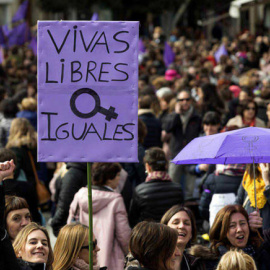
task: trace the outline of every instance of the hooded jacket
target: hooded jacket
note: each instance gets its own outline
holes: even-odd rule
[[[122,196],[118,193],[111,191],[105,187],[92,186],[92,193],[93,225],[93,232],[98,241],[98,245],[100,248],[98,255],[98,261],[100,266],[106,266],[111,270],[116,270],[123,269],[124,265],[125,256],[128,252],[128,244],[131,231],[129,225],[126,211]],[[89,227],[88,204],[88,192],[87,188],[81,188],[76,194],[73,201],[70,206],[68,221],[70,224],[74,219]]]

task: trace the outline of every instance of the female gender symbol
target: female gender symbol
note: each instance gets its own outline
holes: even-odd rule
[[[70,106],[73,113],[77,116],[81,118],[90,118],[97,114],[98,112],[106,116],[105,120],[110,121],[113,117],[113,119],[117,119],[118,115],[115,111],[115,107],[110,106],[109,110],[106,109],[100,106],[100,98],[98,94],[93,90],[89,88],[81,88],[74,92],[70,100]],[[92,96],[94,98],[95,102],[95,106],[93,110],[88,113],[83,113],[78,110],[76,106],[76,99],[82,94],[88,94]]]

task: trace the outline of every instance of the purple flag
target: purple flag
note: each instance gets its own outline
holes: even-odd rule
[[[32,50],[35,56],[37,55],[37,37],[33,36],[31,41],[29,45],[29,46]]]
[[[25,22],[22,23],[14,27],[9,33],[7,37],[8,39],[8,47],[10,47],[16,45],[22,45],[26,42],[31,40],[31,34],[30,29],[27,23]]]
[[[11,30],[9,29],[7,25],[3,25],[2,28],[2,30],[5,37],[6,35],[6,38],[9,34]]]
[[[13,17],[12,19],[12,23],[25,19],[28,7],[28,0],[25,0],[19,7],[16,13]]]
[[[0,26],[0,45],[4,45],[5,43],[5,37],[2,26]]]
[[[139,22],[63,21],[39,21],[38,26],[38,161],[103,162],[138,162],[137,145],[138,139],[137,135],[138,107],[138,44]]]
[[[228,53],[226,49],[224,44],[223,43],[215,53],[214,56],[217,63],[219,63],[220,59],[221,56],[224,55],[228,55]]]
[[[170,46],[166,41],[165,43],[164,50],[164,54],[163,59],[166,67],[167,67],[172,63],[173,63],[175,58],[175,54]]]
[[[0,44],[0,63],[1,65],[4,60],[4,52],[2,47]]]
[[[93,13],[91,20],[92,21],[98,21],[99,19],[98,13],[94,12],[96,13]]]
[[[145,47],[142,39],[139,39],[139,53],[145,53],[146,49]]]

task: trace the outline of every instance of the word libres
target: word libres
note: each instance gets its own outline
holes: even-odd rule
[[[109,128],[106,122],[103,126],[98,128],[92,123],[85,122],[82,126],[75,123],[64,122],[56,125],[56,128],[52,129],[53,123],[56,116],[57,118],[58,113],[50,112],[41,112],[41,114],[46,116],[47,120],[47,132],[46,137],[41,138],[42,141],[52,141],[72,139],[77,141],[92,140],[93,138],[92,136],[96,137],[100,141],[106,141],[110,140],[117,141],[130,141],[134,139],[134,135],[130,129],[132,126],[136,125],[132,123],[118,124],[116,126],[111,124]]]

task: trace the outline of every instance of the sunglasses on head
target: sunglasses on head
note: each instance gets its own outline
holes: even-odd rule
[[[182,99],[177,99],[177,102],[190,101],[191,98],[184,98]]]
[[[97,239],[94,240],[96,241],[92,241],[93,247],[93,249],[94,251],[97,245]],[[81,249],[85,249],[89,250],[89,246],[82,246]]]

